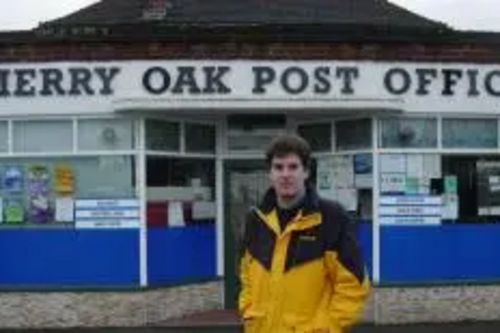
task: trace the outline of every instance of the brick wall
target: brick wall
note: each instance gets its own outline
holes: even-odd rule
[[[265,44],[231,43],[207,44],[197,43],[191,44],[159,42],[60,42],[56,43],[10,44],[0,43],[0,62],[36,62],[74,60],[111,60],[144,59],[231,59],[239,58],[254,59],[321,59],[344,60],[367,60],[447,62],[498,63],[500,59],[500,48],[493,45],[451,44],[446,45],[403,43],[396,44],[324,43],[269,43]]]

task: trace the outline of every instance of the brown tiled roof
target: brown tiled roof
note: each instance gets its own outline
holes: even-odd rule
[[[161,19],[162,23],[169,25],[247,26],[262,25],[285,25],[289,26],[305,24],[324,25],[332,26],[339,25],[382,26],[422,29],[440,29],[447,28],[444,24],[430,20],[409,11],[386,0],[166,0],[168,4],[165,16]],[[49,25],[100,25],[129,24],[143,22],[143,10],[151,0],[102,0],[96,3],[71,14],[47,23]]]

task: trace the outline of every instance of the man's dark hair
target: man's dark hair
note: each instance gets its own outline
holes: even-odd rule
[[[271,142],[266,152],[266,160],[269,166],[271,165],[273,158],[278,157],[283,157],[290,154],[298,156],[301,161],[304,168],[309,169],[311,161],[311,150],[309,145],[307,141],[298,135],[294,134],[285,134],[277,137]]]

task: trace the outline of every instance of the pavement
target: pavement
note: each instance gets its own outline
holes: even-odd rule
[[[425,324],[406,326],[402,325],[388,326],[360,325],[348,333],[500,333],[500,322],[462,322],[464,323],[442,324]],[[64,329],[24,330],[0,330],[0,332],[8,332],[29,333],[33,332],[56,333],[82,333],[86,332],[93,333],[184,333],[240,333],[242,329],[232,326],[206,327],[194,327],[190,328],[182,327],[164,327],[158,326],[156,327],[132,328],[100,328],[86,329],[82,328]]]
[[[229,310],[214,310],[194,314],[183,317],[171,319],[167,321],[151,324],[146,327],[124,328],[77,328],[55,329],[33,329],[29,330],[25,329],[20,330],[12,329],[0,329],[0,333],[6,332],[21,333],[43,332],[44,333],[156,333],[243,333],[239,324],[240,320],[236,312]],[[435,324],[403,325],[381,325],[365,324],[354,327],[351,331],[346,333],[500,333],[500,321],[494,322],[470,322],[466,322]]]

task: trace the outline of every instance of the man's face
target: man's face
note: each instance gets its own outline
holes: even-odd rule
[[[307,171],[298,156],[294,154],[290,154],[280,157],[274,157],[271,162],[270,178],[271,184],[275,190],[278,197],[285,199],[290,199],[295,197],[302,192],[305,186],[305,182],[309,175],[308,169]]]

